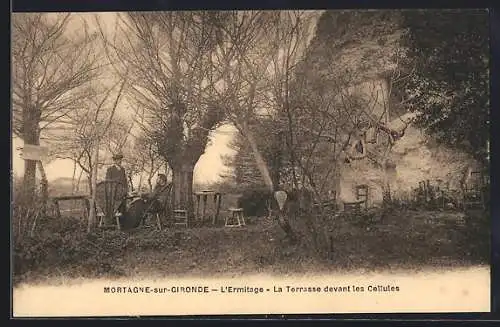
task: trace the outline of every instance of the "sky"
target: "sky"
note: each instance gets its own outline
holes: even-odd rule
[[[234,127],[230,125],[225,125],[212,132],[212,140],[211,144],[207,146],[205,153],[201,156],[195,168],[194,175],[194,181],[197,183],[210,183],[220,180],[220,174],[226,172],[226,168],[221,158],[222,155],[230,155],[235,152],[228,146],[236,131]],[[62,177],[69,178],[73,178],[73,162],[70,160],[55,160],[44,165],[49,182]],[[24,169],[24,161],[20,156],[21,152],[15,148],[22,147],[23,142],[20,138],[13,137],[13,142],[12,167],[14,175],[22,176]]]

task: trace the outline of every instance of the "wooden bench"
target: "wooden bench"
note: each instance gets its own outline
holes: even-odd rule
[[[53,203],[55,207],[57,218],[61,218],[61,214],[60,207],[59,203],[62,201],[70,201],[79,200],[83,202],[83,208],[86,216],[87,218],[90,213],[90,197],[87,195],[68,195],[64,196],[60,196],[52,197],[50,198]]]
[[[359,201],[349,202],[344,202],[344,212],[347,213],[351,213],[355,214],[360,213],[362,208],[364,205],[365,201],[361,200],[357,200]]]

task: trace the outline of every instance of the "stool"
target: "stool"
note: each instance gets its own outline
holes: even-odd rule
[[[228,210],[232,213],[230,215],[226,217],[225,222],[225,227],[237,227],[246,226],[245,222],[242,208],[233,208],[235,209],[230,209]]]
[[[174,216],[173,214],[174,221],[174,225],[178,225],[183,226],[187,228],[188,226],[188,218],[187,211],[185,210],[174,210]]]

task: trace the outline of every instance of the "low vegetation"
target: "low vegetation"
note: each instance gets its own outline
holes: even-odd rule
[[[222,274],[229,275],[252,273],[286,274],[329,271],[421,269],[428,266],[447,267],[487,264],[489,259],[489,236],[485,233],[488,222],[483,213],[471,212],[467,215],[456,212],[395,209],[383,216],[380,211],[363,216],[364,222],[344,214],[332,216],[326,229],[331,243],[327,258],[322,256],[304,240],[293,244],[286,239],[284,233],[273,218],[259,217],[247,217],[247,227],[229,228],[208,226],[189,229],[165,229],[160,231],[151,226],[142,227],[129,233],[115,230],[97,230],[88,235],[84,219],[68,217],[62,219],[46,218],[42,220],[39,232],[14,244],[14,282],[44,282],[60,276],[70,276],[76,278],[159,276],[178,275],[201,275],[205,277]]]

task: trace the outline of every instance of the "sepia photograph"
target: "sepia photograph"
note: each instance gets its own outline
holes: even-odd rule
[[[150,316],[285,314],[490,312],[490,166],[489,12],[485,9],[338,10],[237,10],[11,13],[11,277],[13,317]]]

